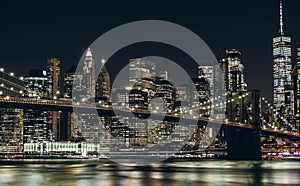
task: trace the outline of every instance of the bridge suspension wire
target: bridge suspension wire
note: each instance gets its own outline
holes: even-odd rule
[[[275,122],[276,116],[279,117],[280,117],[280,119],[284,122],[289,123],[287,124],[291,127],[293,126],[282,116],[280,116],[280,114],[275,108],[275,107],[270,104],[265,97],[261,97],[261,100],[273,111],[273,115],[274,119],[273,117],[275,123],[279,125],[280,125],[276,120]],[[262,120],[264,119],[262,118],[261,118]],[[275,128],[277,128],[276,126]]]

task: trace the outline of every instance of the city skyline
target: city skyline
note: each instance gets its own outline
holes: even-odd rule
[[[174,22],[185,26],[195,32],[206,41],[218,58],[219,48],[223,51],[233,47],[239,49],[242,54],[242,60],[246,67],[245,71],[249,88],[261,90],[263,95],[272,101],[272,52],[270,48],[272,45],[272,37],[276,34],[279,29],[279,12],[278,1],[266,1],[262,2],[258,1],[244,2],[243,5],[235,1],[227,2],[218,2],[218,6],[214,6],[212,2],[205,2],[200,6],[195,7],[190,4],[183,5],[183,10],[179,12],[178,7],[164,11],[169,4],[161,4],[161,7],[157,7],[158,13],[153,16],[149,13],[154,4],[138,12],[141,16],[137,16],[130,13],[132,9],[136,10],[134,5],[126,11],[121,11],[117,15],[112,9],[110,4],[85,4],[81,6],[88,7],[91,11],[89,15],[82,15],[79,10],[80,5],[75,3],[70,14],[64,11],[69,4],[63,3],[58,4],[50,3],[43,5],[35,4],[31,6],[27,2],[23,8],[30,11],[19,10],[18,5],[13,3],[6,3],[7,7],[12,7],[15,14],[7,14],[2,16],[4,19],[5,29],[1,30],[1,37],[5,37],[2,49],[3,53],[0,58],[1,64],[7,71],[13,71],[18,75],[23,75],[27,73],[29,69],[42,67],[48,56],[56,55],[61,58],[63,72],[66,72],[72,65],[76,65],[86,49],[93,40],[106,31],[119,24],[123,24],[131,21],[145,19],[161,19]],[[286,29],[287,33],[293,37],[293,45],[300,40],[297,33],[300,33],[300,29],[296,21],[300,19],[297,13],[297,2],[291,1],[284,1],[284,14]],[[111,63],[126,63],[129,58],[138,57],[137,56],[119,56],[119,60],[114,61]],[[26,68],[18,69],[12,68],[20,63],[24,63]],[[123,13],[127,14],[127,20],[118,16]],[[41,20],[45,20],[43,24],[39,24],[39,29],[35,25]],[[136,55],[143,55],[146,51],[137,51]],[[295,62],[295,47],[293,47],[293,62]],[[40,13],[42,18],[37,18],[33,15]],[[56,14],[49,14],[50,10],[55,10]],[[184,16],[185,19],[175,19],[179,16]],[[106,12],[113,17],[103,16]],[[100,7],[100,11],[95,11],[96,7]],[[11,55],[18,50],[18,55]],[[251,39],[254,34],[257,40]],[[15,32],[10,32],[12,28]],[[184,11],[189,9],[193,11]],[[249,11],[242,11],[245,9]],[[257,81],[259,79],[264,81]]]
[[[0,68],[0,185],[188,185],[300,185],[300,120],[300,16],[299,11],[300,1],[282,0],[222,1],[218,0],[187,2],[179,1],[165,2],[141,1],[137,2],[129,1],[114,2],[106,1],[66,1],[47,0],[34,2],[0,1],[0,39],[1,43]]]
[[[213,57],[203,59],[217,63],[208,67],[194,60],[184,52],[170,44],[155,42],[138,43],[121,49],[108,59],[101,58],[94,44],[86,49],[77,68],[72,67],[65,74],[62,68],[62,59],[57,57],[48,57],[42,68],[29,70],[29,75],[19,78],[17,85],[23,89],[19,92],[15,86],[17,77],[14,73],[7,73],[2,67],[0,71],[3,77],[1,87],[1,103],[3,107],[3,134],[9,134],[10,123],[4,123],[9,113],[14,117],[20,114],[23,118],[19,124],[24,126],[17,134],[24,134],[23,143],[43,143],[63,141],[97,143],[102,145],[101,149],[108,148],[113,152],[124,149],[129,146],[147,146],[148,151],[155,149],[156,141],[175,132],[175,138],[168,137],[169,142],[181,141],[182,149],[199,150],[200,146],[207,148],[212,141],[212,146],[228,146],[228,158],[237,158],[246,157],[250,159],[260,159],[261,153],[261,142],[264,147],[278,135],[297,136],[300,129],[298,124],[299,116],[294,113],[294,102],[299,105],[298,100],[294,100],[293,91],[297,90],[297,84],[293,85],[296,75],[292,77],[291,52],[291,38],[286,35],[284,24],[284,10],[282,0],[278,4],[278,32],[273,38],[273,47],[274,105],[271,105],[260,91],[249,86],[242,53],[239,48],[220,49],[217,60]],[[160,60],[156,57],[143,57],[152,54],[175,61],[180,65],[183,71],[179,72],[164,60]],[[189,135],[188,128],[194,127],[190,122],[198,123],[193,131],[190,140],[185,145],[180,136]],[[188,119],[180,130],[176,129],[178,116]],[[129,68],[123,72],[123,64],[114,62],[125,57]],[[210,127],[210,121],[224,124],[226,129]],[[253,139],[252,143],[244,139],[237,143],[235,139],[245,135]],[[123,139],[112,145],[109,139],[116,136]],[[178,82],[172,77],[174,73],[181,80],[187,78],[186,82]],[[98,62],[106,65],[100,72],[96,68]],[[236,148],[249,146],[242,155]],[[96,112],[90,112],[90,103],[96,104]],[[159,118],[164,112],[166,117],[160,124]],[[271,131],[272,135],[264,134],[259,134]],[[131,57],[137,53],[142,57]],[[236,127],[244,128],[241,133]],[[19,105],[21,102],[32,106]],[[116,81],[121,86],[114,86]],[[82,112],[83,107],[89,112]],[[159,145],[171,147],[164,143]],[[245,131],[249,127],[253,131]],[[132,111],[132,116],[126,115]],[[70,110],[72,103],[74,107]],[[20,95],[15,97],[16,93]]]

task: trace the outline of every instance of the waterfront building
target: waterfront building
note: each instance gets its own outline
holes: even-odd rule
[[[86,143],[80,142],[82,143],[66,142],[41,142],[37,143],[24,143],[24,155],[29,157],[31,156],[48,155],[57,156],[63,156],[78,155],[79,157],[83,157],[91,155],[99,154],[100,152],[100,147],[99,143],[98,145],[91,143]]]
[[[24,109],[23,121],[24,123],[24,143],[39,142],[48,140],[52,140],[52,133],[48,121],[48,117],[49,113],[48,111],[33,109]],[[47,99],[49,94],[49,87],[48,89],[49,82],[46,71],[37,69],[29,70],[29,76],[24,77],[25,89],[24,94],[24,98],[43,99]]]
[[[9,108],[0,108],[0,153],[22,152],[23,146],[23,118],[22,120],[23,113],[23,109]],[[19,97],[23,96],[25,88],[24,84],[23,77],[15,77],[14,73],[6,73],[3,68],[0,68],[0,96],[8,99],[11,97]]]

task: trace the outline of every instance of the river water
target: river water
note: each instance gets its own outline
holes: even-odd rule
[[[153,185],[157,186],[162,185],[182,185],[186,186],[199,185],[300,185],[300,161],[263,161],[259,162],[247,161],[237,161],[204,160],[200,161],[177,162],[165,163],[159,163],[149,166],[140,167],[136,165],[132,165],[126,166],[106,161],[51,162],[29,162],[23,163],[17,162],[1,163],[0,168],[0,186],[12,185],[15,186],[19,185],[23,186],[48,185],[59,185],[82,186],[101,185],[105,186],[116,185],[124,185],[133,186],[146,185],[148,186]]]

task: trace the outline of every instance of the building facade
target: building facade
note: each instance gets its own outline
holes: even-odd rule
[[[245,78],[245,73],[244,71],[245,67],[241,59],[241,53],[239,50],[235,49],[225,50],[226,56],[220,59],[219,61],[225,77],[226,92],[227,91],[235,92],[240,91],[246,91],[247,89],[247,84]]]
[[[99,75],[98,76],[96,83],[95,91],[96,93],[95,98],[97,102],[104,106],[105,105],[110,105],[111,103],[111,95],[110,80],[110,76],[105,66],[103,66],[103,67],[101,70]]]
[[[55,57],[49,57],[47,61],[47,75],[49,86],[48,84],[49,92],[49,98],[52,99],[59,99],[60,95],[60,63],[61,63],[59,58]]]
[[[300,131],[300,49],[298,46],[297,51],[297,62],[295,67],[294,68],[293,73],[294,91],[294,108],[295,122],[292,130],[298,132]]]
[[[43,110],[31,109],[24,109],[23,121],[24,123],[24,140],[23,138],[24,143],[37,142],[41,142],[46,141],[52,139],[52,134],[48,121],[49,112]],[[37,69],[29,70],[29,76],[24,77],[25,89],[24,94],[24,98],[47,99],[49,95],[49,86],[48,88],[49,83],[46,71]]]
[[[83,74],[82,73],[83,78],[82,87],[86,92],[85,96],[86,95],[87,96],[83,101],[89,100],[90,99],[95,98],[95,87],[96,83],[95,74],[95,63],[90,48],[88,48],[86,52],[86,57],[84,61]]]
[[[287,120],[293,115],[294,109],[294,103],[292,83],[292,61],[291,38],[284,32],[283,15],[283,10],[282,1],[280,1],[280,22],[279,31],[277,35],[273,39],[273,87],[274,105],[281,118],[282,117]],[[283,122],[279,117],[279,121],[284,128],[288,129],[288,123],[291,121]]]
[[[148,61],[144,58],[136,58],[134,59],[130,59],[129,64],[129,87],[133,87],[135,83],[136,83],[143,78],[150,77],[155,77],[156,75],[155,69],[155,65],[153,62],[149,61]]]
[[[23,109],[9,108],[0,108],[0,153],[22,152],[23,146],[23,118],[22,120],[23,113]],[[19,78],[15,77],[14,73],[6,73],[3,68],[0,68],[0,96],[9,99],[9,97],[21,97],[24,93],[25,88],[23,78]]]
[[[72,90],[74,82],[75,76],[76,66],[72,66],[65,74],[64,72],[64,84],[63,82],[64,92],[63,97],[66,98],[72,99]]]

